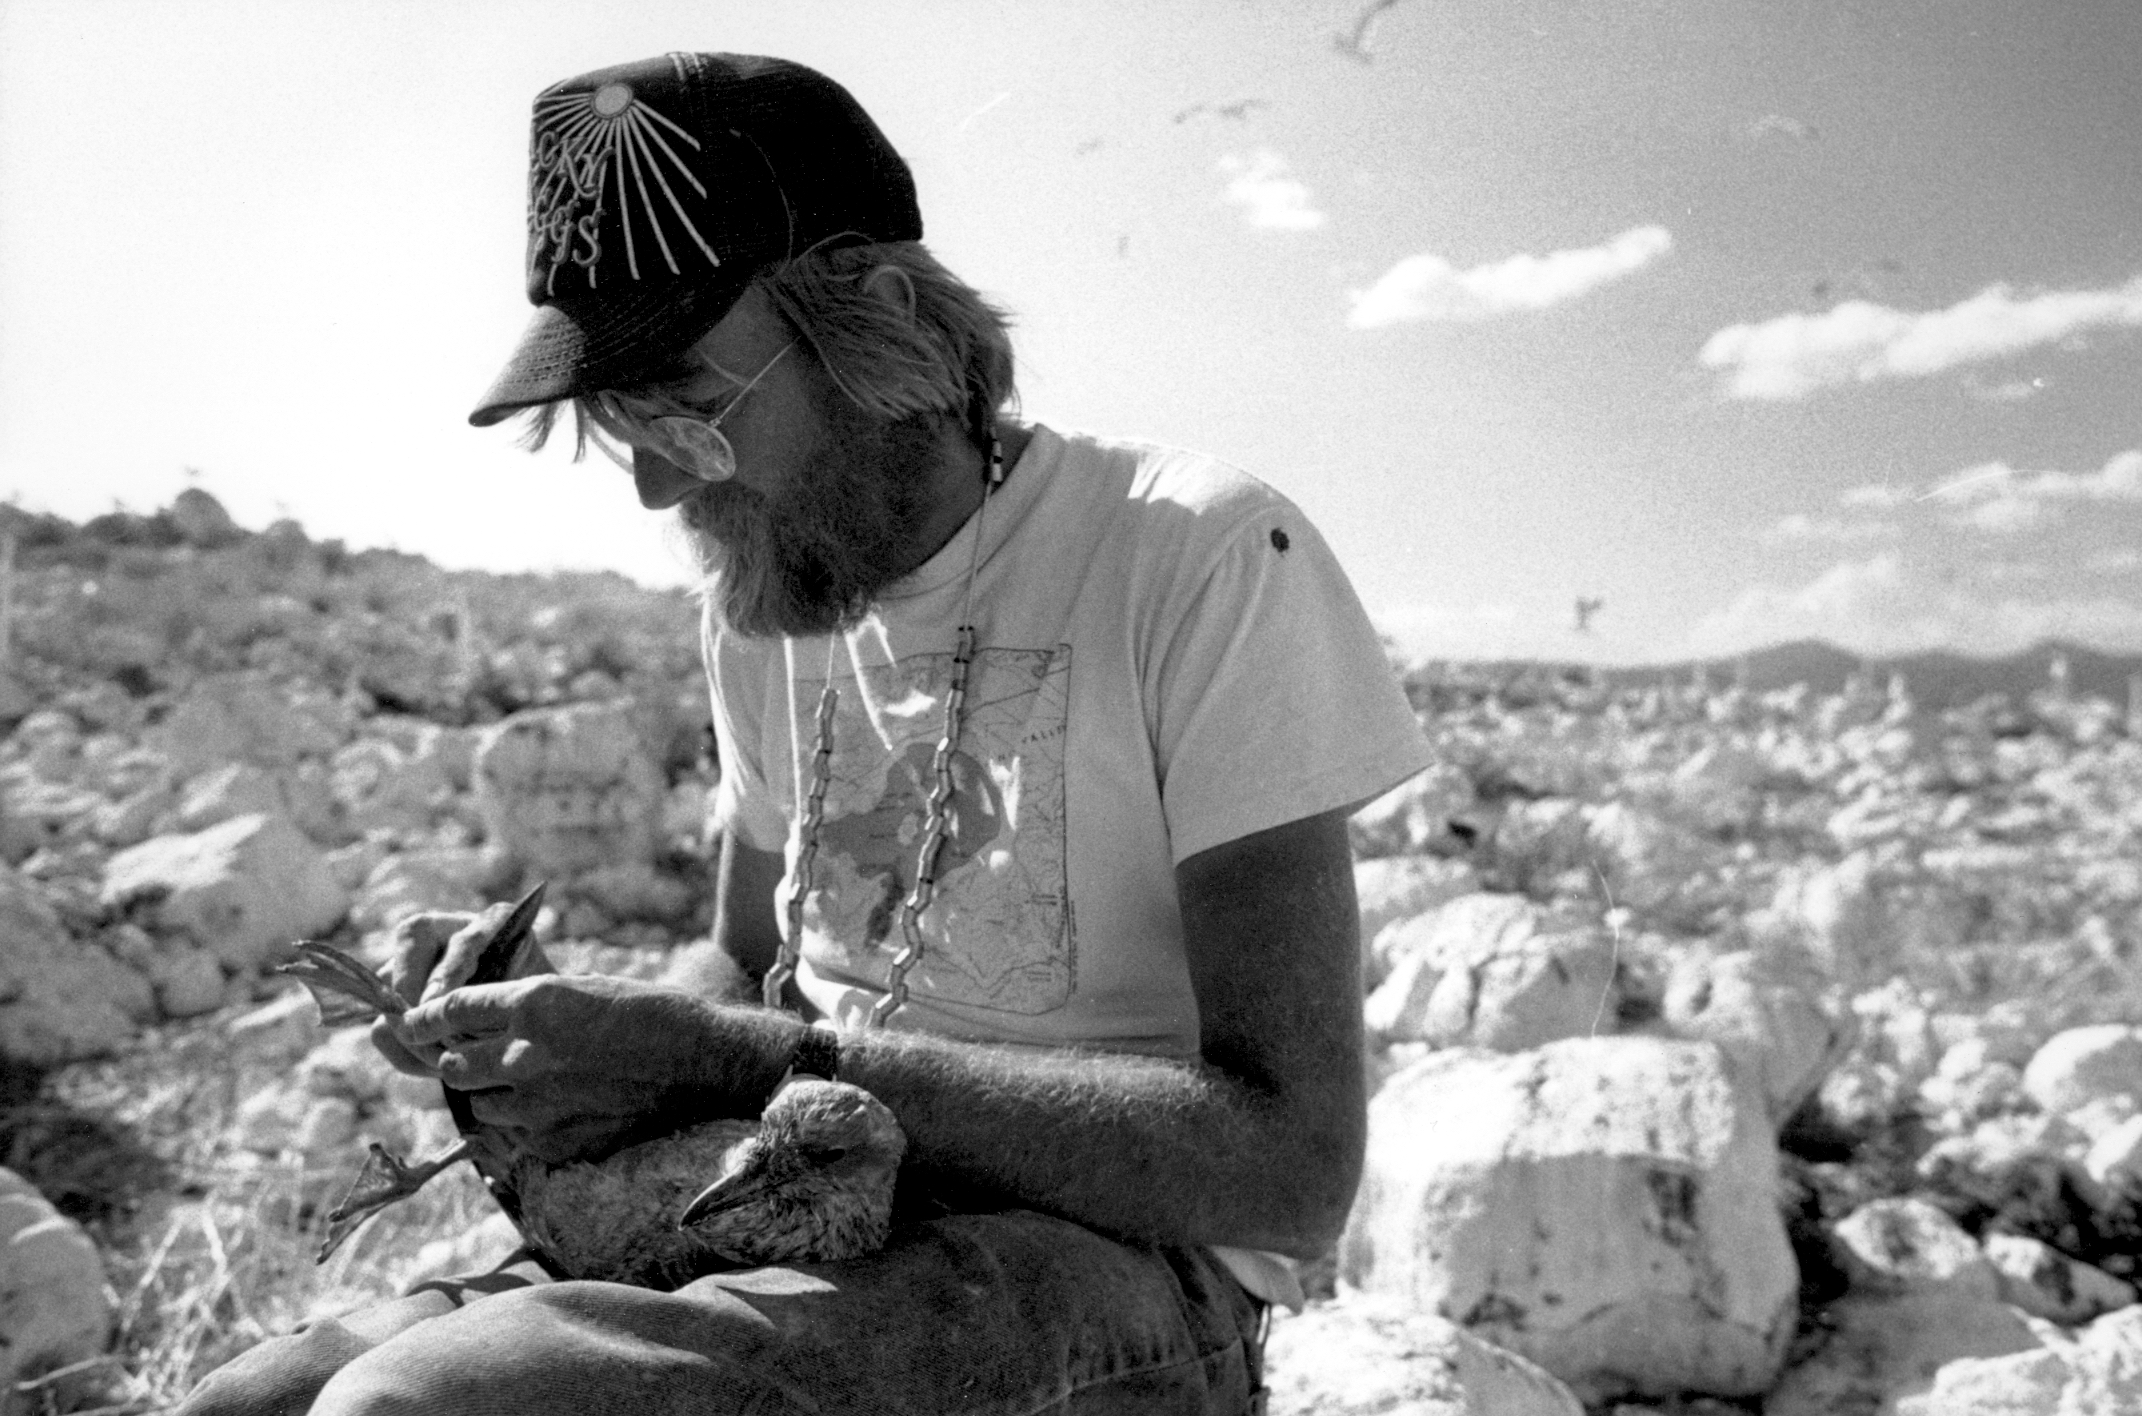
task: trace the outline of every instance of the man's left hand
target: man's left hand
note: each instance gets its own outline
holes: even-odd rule
[[[551,1164],[601,1153],[652,1118],[674,1119],[677,1126],[717,1116],[754,1114],[787,1066],[803,1023],[794,1017],[764,1009],[718,1005],[684,992],[624,978],[552,975],[454,989],[403,1014],[395,1031],[410,1044],[443,1046],[437,1073],[446,1085],[470,1093],[476,1119],[505,1133],[517,1147]]]

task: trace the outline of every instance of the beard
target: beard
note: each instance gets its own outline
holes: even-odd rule
[[[797,475],[770,497],[732,481],[711,486],[679,504],[679,517],[708,587],[708,599],[724,627],[752,637],[811,636],[835,632],[859,621],[885,587],[910,570],[927,511],[930,476],[940,454],[938,419],[928,415],[890,421],[879,419],[836,395],[819,400],[821,434]]]

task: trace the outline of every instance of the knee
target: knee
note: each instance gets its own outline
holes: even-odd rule
[[[174,1411],[173,1416],[304,1416],[323,1385],[339,1370],[364,1351],[367,1345],[336,1322],[323,1322],[298,1333],[263,1341],[206,1376]]]

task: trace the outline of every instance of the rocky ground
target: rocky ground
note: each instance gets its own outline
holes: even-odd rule
[[[1855,683],[1829,696],[1695,684],[1608,687],[1581,673],[1441,667],[1408,676],[1444,765],[1364,812],[1356,827],[1373,1105],[1369,1168],[1345,1240],[1310,1276],[1311,1306],[1273,1324],[1273,1412],[2088,1412],[2142,1409],[2142,962],[2142,727],[2123,706],[2058,691],[1938,713],[1911,704],[1908,684]],[[316,1267],[309,1260],[328,1208],[371,1139],[421,1152],[450,1130],[434,1091],[388,1072],[353,1028],[325,1033],[273,966],[300,936],[376,952],[394,921],[418,907],[471,907],[550,881],[541,935],[571,967],[659,975],[705,926],[704,711],[690,603],[609,577],[483,577],[309,539],[291,522],[250,533],[195,491],[162,512],[70,523],[0,511],[0,1039],[0,1399],[25,1412],[150,1411],[259,1337],[482,1260],[512,1240],[472,1182],[452,1174]]]

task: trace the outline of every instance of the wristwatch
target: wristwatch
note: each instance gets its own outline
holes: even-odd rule
[[[836,1081],[839,1069],[840,1049],[838,1034],[831,1029],[806,1025],[792,1053],[788,1071],[790,1075],[808,1075]]]

